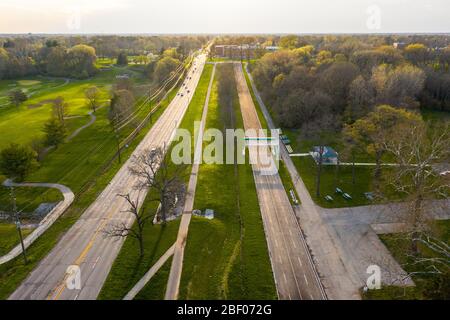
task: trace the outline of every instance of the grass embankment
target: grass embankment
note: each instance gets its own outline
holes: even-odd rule
[[[412,300],[433,299],[446,300],[450,299],[449,275],[443,276],[436,274],[422,274],[413,275],[412,278],[416,286],[409,287],[389,286],[384,286],[379,290],[371,290],[363,294],[363,298],[369,300]],[[426,265],[420,263],[413,265],[411,257],[407,255],[411,252],[411,245],[409,236],[405,234],[388,234],[379,236],[382,241],[390,251],[399,264],[408,272],[419,272],[430,271],[430,269],[426,269]],[[431,229],[436,238],[445,243],[448,244],[450,240],[450,220],[434,221]],[[437,255],[423,245],[419,244],[419,254],[418,258],[432,258]]]
[[[13,224],[6,223],[0,222],[0,232],[1,236],[0,247],[0,256],[1,256],[7,253],[17,245],[18,239],[19,236],[15,225]],[[22,234],[25,238],[28,234],[32,232],[32,229],[22,229]]]
[[[215,210],[215,218],[211,220],[197,217],[192,218],[184,259],[184,264],[180,288],[180,299],[276,299],[276,294],[258,202],[251,166],[247,164],[243,165],[225,164],[202,164],[200,167],[194,208],[204,210],[208,208]],[[233,75],[232,106],[227,107],[219,102],[218,85],[222,68],[234,68],[230,65],[218,65],[218,76],[215,81],[208,112],[206,127],[219,129],[232,128],[243,128],[236,88]]]
[[[175,241],[178,232],[179,220],[168,222],[165,227],[160,225],[154,225],[148,222],[145,228],[145,252],[142,258],[139,257],[139,245],[136,239],[128,237],[112,267],[111,271],[99,295],[99,299],[122,299],[150,268]],[[212,65],[206,65],[188,109],[179,127],[187,129],[193,134],[194,121],[200,121],[212,70]],[[164,296],[170,264],[169,259],[166,263],[136,298],[153,298],[157,299],[165,297]],[[155,212],[156,208],[156,203],[150,203],[148,196],[142,208]],[[170,149],[168,153],[170,157]]]
[[[85,209],[93,202],[107,185],[122,165],[117,161],[111,162],[116,151],[116,141],[107,118],[107,108],[103,108],[97,111],[97,121],[91,126],[84,130],[70,142],[63,144],[48,155],[43,161],[39,169],[27,178],[28,181],[51,182],[64,184],[71,188],[76,197],[74,202],[68,210],[37,240],[27,249],[29,263],[25,266],[19,257],[0,266],[0,299],[5,299],[20,284],[36,265],[54,246],[63,233],[69,229],[72,224],[76,222]],[[122,161],[126,160],[151,127],[152,123],[148,123],[143,129],[122,153]],[[176,93],[175,89],[170,94],[169,99],[163,101],[160,107],[152,118],[156,120]],[[115,71],[106,71],[106,73],[101,73],[96,77],[104,77],[113,83]],[[133,129],[133,124],[121,131],[121,138],[127,136]],[[144,118],[146,108],[144,108],[138,118]]]

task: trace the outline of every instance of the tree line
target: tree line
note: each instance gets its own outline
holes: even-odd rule
[[[144,64],[150,62],[145,58],[148,54],[161,55],[169,48],[176,48],[179,55],[186,56],[193,50],[200,48],[208,41],[210,37],[194,36],[187,37],[177,36],[51,36],[18,36],[14,37],[0,37],[0,79],[14,79],[38,74],[59,77],[66,77],[84,79],[93,76],[97,71],[95,64],[97,58],[116,58],[121,54],[127,56],[138,56],[140,61]]]

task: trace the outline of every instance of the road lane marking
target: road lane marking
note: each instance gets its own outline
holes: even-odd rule
[[[309,285],[307,278],[305,274],[303,274],[305,280],[307,285]]]
[[[92,269],[94,269],[98,262],[100,258],[100,256],[98,256],[94,263],[92,267]]]

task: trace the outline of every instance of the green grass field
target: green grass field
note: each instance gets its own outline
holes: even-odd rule
[[[144,257],[140,260],[138,244],[136,240],[132,238],[127,238],[116,260],[99,296],[99,299],[122,299],[126,294],[175,241],[178,232],[179,220],[168,222],[165,227],[148,223],[145,228],[145,252]],[[180,124],[180,128],[184,128],[189,130],[193,135],[194,121],[200,121],[212,70],[212,65],[206,65],[196,90],[183,120]],[[142,294],[135,298],[152,297],[159,298],[164,297],[165,288],[167,283],[168,270],[170,266],[168,261],[143,290]],[[157,204],[148,202],[148,197],[143,207],[155,211]],[[169,155],[171,151],[169,148]]]
[[[215,218],[211,220],[193,216],[190,227],[184,260],[183,272],[180,287],[180,299],[276,299],[275,289],[254,182],[252,170],[250,165],[202,164],[200,168],[196,193],[194,208],[203,210],[207,208],[215,210]],[[224,127],[222,106],[218,104],[217,81],[216,77],[210,102],[206,127],[220,129]],[[237,129],[243,127],[236,91],[234,92],[234,111]],[[219,64],[218,68],[225,67]]]

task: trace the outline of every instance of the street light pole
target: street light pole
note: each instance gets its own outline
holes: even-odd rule
[[[12,185],[10,190],[11,192],[11,196],[13,207],[13,211],[16,227],[18,232],[21,245],[22,249],[23,259],[24,257],[24,263],[27,264],[28,262],[26,254],[25,246],[24,245],[22,233],[21,229],[21,225],[18,212],[17,211],[16,199],[15,195],[14,188]]]

